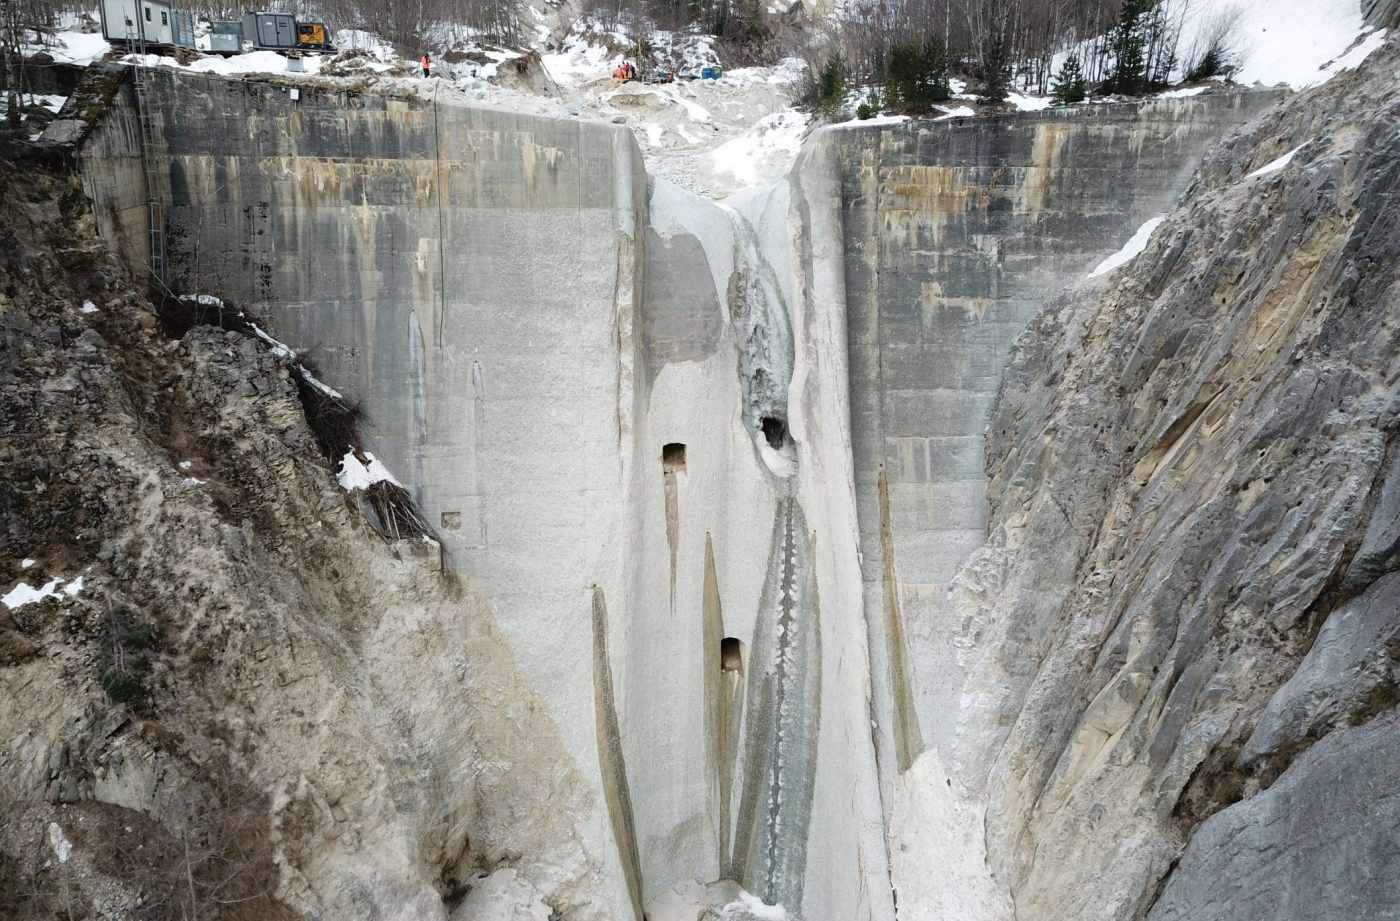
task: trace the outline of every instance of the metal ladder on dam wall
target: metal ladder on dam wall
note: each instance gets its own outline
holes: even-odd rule
[[[164,288],[166,272],[165,224],[163,194],[164,175],[163,170],[164,152],[163,134],[150,110],[151,69],[143,64],[147,52],[144,30],[137,20],[136,24],[127,19],[128,48],[134,50],[142,62],[132,67],[132,83],[136,109],[148,219],[149,262],[152,281],[159,287]]]

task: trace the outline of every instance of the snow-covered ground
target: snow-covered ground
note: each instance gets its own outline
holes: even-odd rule
[[[1297,90],[1315,86],[1345,70],[1357,66],[1384,42],[1384,31],[1373,31],[1365,25],[1360,0],[1169,0],[1168,21],[1180,25],[1177,68],[1172,80],[1184,80],[1184,71],[1202,56],[1212,36],[1228,23],[1226,49],[1237,70],[1233,80],[1242,85],[1289,86]],[[1072,50],[1087,58],[1092,44],[1087,42],[1077,48],[1065,50],[1053,57],[1052,71],[1057,71]]]
[[[1354,67],[1380,44],[1372,33],[1369,50],[1338,67],[1326,66],[1341,59],[1366,29],[1358,0],[1269,0],[1265,2],[1242,2],[1238,0],[1172,0],[1175,14],[1183,24],[1179,49],[1184,60],[1189,60],[1192,48],[1201,46],[1209,30],[1218,20],[1237,17],[1233,44],[1241,68],[1234,79],[1242,84],[1289,85],[1299,89],[1319,84],[1347,67]]]

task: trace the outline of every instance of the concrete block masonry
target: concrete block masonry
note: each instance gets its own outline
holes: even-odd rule
[[[628,917],[680,884],[730,876],[809,921],[893,918],[886,836],[895,770],[938,742],[959,690],[942,587],[982,539],[986,522],[981,438],[1011,345],[1041,300],[1087,271],[1179,196],[1206,147],[1273,101],[1272,94],[1224,94],[1074,112],[817,133],[787,180],[737,211],[650,181],[626,128],[326,90],[159,72],[147,101],[168,153],[169,285],[179,293],[213,293],[266,319],[274,336],[303,351],[321,378],[364,406],[370,447],[411,491],[441,534],[452,564],[484,594],[528,681],[547,704],[576,768],[596,782],[595,815],[578,817],[581,832],[612,880],[613,916]],[[132,267],[148,262],[133,208],[145,199],[130,95],[121,95],[79,153],[103,231]],[[759,417],[781,411],[785,430],[771,446]]]

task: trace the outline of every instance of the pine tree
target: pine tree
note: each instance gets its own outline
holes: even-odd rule
[[[819,71],[816,88],[816,100],[819,111],[828,119],[833,119],[838,116],[845,102],[847,80],[846,65],[843,57],[837,54],[827,59]]]
[[[1157,0],[1126,0],[1121,10],[1111,38],[1111,43],[1115,58],[1114,72],[1106,87],[1109,91],[1129,95],[1142,93],[1147,83],[1147,60],[1148,42],[1147,27],[1151,21],[1150,15],[1157,5]]]
[[[1054,78],[1052,92],[1058,103],[1067,105],[1083,101],[1087,97],[1086,84],[1080,59],[1077,53],[1071,53],[1064,62]]]
[[[951,97],[946,53],[940,40],[931,37],[922,47],[909,43],[896,44],[890,50],[885,73],[886,95],[890,105],[912,111],[927,111],[933,103],[946,100]]]
[[[942,40],[935,36],[926,40],[923,50],[923,66],[922,70],[923,90],[930,102],[940,102],[948,100],[952,94],[949,76],[949,67],[947,50]]]
[[[899,43],[890,48],[886,70],[886,94],[888,103],[893,107],[906,108],[919,108],[919,93],[918,89],[921,66],[919,50],[913,44]]]
[[[1011,68],[1009,35],[1005,29],[998,29],[988,34],[983,46],[976,70],[977,78],[981,85],[981,98],[992,103],[1003,103],[1009,94],[1011,75]]]

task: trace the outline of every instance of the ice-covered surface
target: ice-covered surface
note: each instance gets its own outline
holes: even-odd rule
[[[338,482],[347,491],[358,489],[366,489],[379,482],[388,482],[398,486],[402,485],[371,452],[363,452],[364,462],[351,449],[342,458],[336,474]]]
[[[1157,216],[1144,223],[1127,243],[1116,253],[1103,260],[1090,274],[1090,278],[1102,276],[1132,261],[1145,250],[1154,232],[1165,221],[1165,216]]]
[[[1251,179],[1263,177],[1281,171],[1291,163],[1294,158],[1307,144],[1306,143],[1291,150],[1257,170],[1249,174],[1246,178]]]

